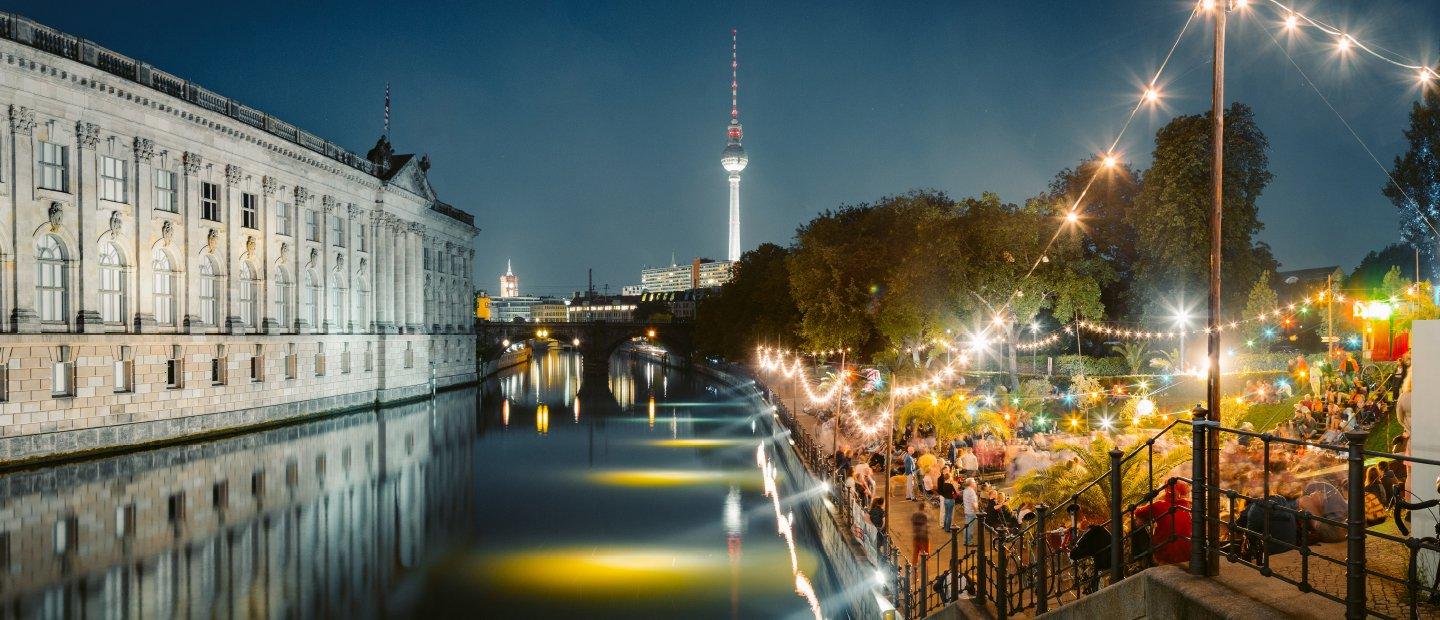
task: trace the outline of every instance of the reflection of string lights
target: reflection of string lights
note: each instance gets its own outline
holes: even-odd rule
[[[806,599],[817,620],[823,620],[818,598],[809,580],[799,568],[794,533],[794,513],[782,513],[776,477],[777,473],[775,466],[770,462],[763,443],[757,447],[757,465],[761,470],[763,481],[763,495],[772,499],[772,504],[776,517],[778,534],[786,541],[795,580],[796,593]]]

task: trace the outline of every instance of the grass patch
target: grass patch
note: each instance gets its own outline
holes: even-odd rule
[[[1394,438],[1404,433],[1405,429],[1398,421],[1392,411],[1384,419],[1373,426],[1366,441],[1365,448],[1372,451],[1387,452],[1391,451],[1391,443]]]

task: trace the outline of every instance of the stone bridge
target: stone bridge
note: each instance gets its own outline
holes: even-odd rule
[[[613,322],[600,321],[578,322],[481,322],[477,324],[477,337],[481,343],[526,342],[537,340],[553,340],[565,345],[574,346],[582,355],[581,396],[610,395],[609,379],[609,360],[619,347],[634,340],[642,339],[664,347],[672,354],[688,359],[693,353],[693,324],[686,323]]]

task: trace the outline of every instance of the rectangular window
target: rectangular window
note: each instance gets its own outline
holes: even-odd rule
[[[357,249],[360,251],[367,251],[367,232],[366,228],[363,224],[357,228]]]
[[[263,382],[264,378],[264,368],[263,345],[257,344],[250,360],[250,378],[252,382]]]
[[[373,371],[373,347],[371,342],[367,342],[364,357],[364,371],[369,372]]]
[[[317,352],[315,358],[315,376],[322,377],[326,374],[326,357],[324,347],[324,342],[320,343],[317,343]]]
[[[170,495],[167,501],[167,516],[170,523],[178,525],[184,522],[186,517],[185,512],[186,505],[184,492]]]
[[[293,236],[291,206],[290,204],[283,202],[277,202],[275,206],[277,234],[288,236]]]
[[[295,379],[297,375],[298,365],[298,357],[297,346],[294,342],[287,345],[287,353],[285,359],[286,379]]]
[[[62,192],[68,192],[68,147],[42,141],[39,144],[38,162],[39,166],[39,187]]]
[[[0,402],[9,401],[9,375],[10,365],[14,361],[0,364]]]
[[[155,204],[155,209],[178,214],[177,175],[174,171],[163,170],[157,170],[155,182],[156,199]]]
[[[123,203],[128,201],[127,162],[121,159],[102,155],[100,169],[100,199]]]
[[[422,254],[423,270],[431,270],[431,255],[428,247],[423,249]]]
[[[404,354],[403,364],[405,368],[412,368],[414,361],[413,342],[407,342]]]
[[[332,245],[339,247],[345,247],[344,222],[340,216],[330,216],[331,224],[331,229]]]
[[[226,374],[228,362],[224,345],[216,345],[216,351],[214,356],[211,361],[211,367],[212,383],[215,385],[222,385],[226,383]]]
[[[219,187],[217,184],[206,182],[201,182],[201,195],[200,199],[201,207],[201,218],[207,220],[218,222],[221,221],[220,216]]]
[[[71,348],[67,345],[60,345],[58,349],[58,358],[52,365],[52,396],[59,397],[68,397],[74,395],[74,376],[75,372]]]
[[[113,364],[114,391],[118,393],[133,391],[133,360],[131,347],[123,345],[120,348],[120,354]]]
[[[78,546],[78,532],[79,528],[78,519],[75,515],[70,515],[57,521],[55,525],[55,534],[54,549],[57,555],[65,555],[75,550]]]
[[[258,229],[258,200],[256,195],[248,193],[242,193],[242,227],[253,229]]]
[[[180,345],[172,345],[171,354],[166,363],[167,383],[167,387],[172,388],[179,388],[183,387],[184,375],[183,350]]]
[[[116,508],[115,522],[116,528],[116,538],[124,540],[133,539],[136,527],[136,506],[133,502]]]
[[[222,480],[212,484],[212,507],[217,510],[222,510],[228,507],[229,503],[229,493],[228,480]]]
[[[347,342],[343,344],[341,364],[341,370],[342,374],[348,374],[352,371],[350,344]]]
[[[319,225],[317,212],[313,209],[305,209],[306,240],[311,241],[318,241],[319,235]]]

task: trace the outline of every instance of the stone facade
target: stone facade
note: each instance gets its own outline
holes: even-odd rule
[[[395,154],[384,137],[364,160],[277,119],[136,61],[13,15],[0,13],[0,106],[8,121],[0,135],[0,462],[173,438],[276,419],[275,410],[292,416],[417,396],[433,388],[475,381],[471,270],[474,218],[438,200],[427,178],[429,159]]]

